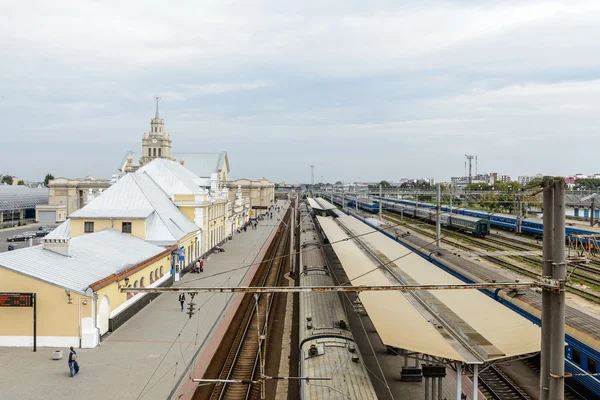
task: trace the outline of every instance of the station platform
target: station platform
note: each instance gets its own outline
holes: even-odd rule
[[[400,374],[403,364],[403,357],[388,353],[386,346],[383,344],[375,327],[367,314],[353,312],[353,296],[343,296],[344,304],[353,335],[364,361],[370,373],[371,380],[379,398],[414,399],[423,399],[425,395],[425,381],[419,382],[404,382],[400,380]],[[447,376],[443,379],[442,388],[442,398],[456,399],[456,372],[450,368],[446,368]],[[331,270],[336,278],[341,281],[348,281],[342,265],[337,258],[332,248],[324,245],[324,250],[330,263]],[[468,399],[472,399],[473,384],[467,375],[463,375],[461,381],[462,391]],[[485,399],[484,393],[479,392],[478,399]],[[414,360],[410,360],[408,365],[414,365]]]
[[[73,378],[69,378],[67,362],[68,349],[63,349],[63,359],[58,361],[51,360],[53,348],[39,348],[35,353],[29,348],[0,348],[0,399],[34,399],[47,398],[49,394],[62,399],[149,399],[184,398],[194,393],[185,383],[206,365],[202,364],[211,353],[215,338],[233,313],[231,306],[237,295],[201,293],[194,298],[197,310],[190,320],[181,309],[176,292],[160,296],[102,341],[100,346],[93,349],[76,349],[81,372]],[[212,255],[205,264],[204,272],[200,274],[187,274],[173,286],[237,286],[248,282],[264,255],[276,231],[279,222],[275,215],[260,222],[256,230],[251,229],[236,235],[222,246],[227,251]],[[186,307],[191,298],[186,295]],[[282,206],[286,203],[279,200],[278,205]]]

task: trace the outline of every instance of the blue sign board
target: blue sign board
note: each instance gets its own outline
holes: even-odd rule
[[[183,255],[179,255],[179,261],[185,261],[185,256]]]

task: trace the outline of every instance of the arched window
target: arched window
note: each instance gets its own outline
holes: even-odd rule
[[[156,153],[156,148],[154,148],[153,151],[153,155],[155,158],[157,154]]]
[[[158,151],[158,157],[161,157],[161,148],[159,148]]]
[[[148,157],[151,157],[152,155],[151,150],[152,149],[148,148]]]
[[[154,271],[151,271],[150,274],[150,283],[152,284],[154,281]]]
[[[134,288],[138,288],[139,286],[139,282],[136,280],[134,283]]]
[[[157,267],[155,270],[154,276],[155,274],[155,278],[156,280],[159,279],[159,271]]]
[[[160,266],[160,276],[162,277],[164,275],[163,270],[163,266]]]
[[[140,287],[143,288],[145,287],[145,280],[143,276],[140,281]]]

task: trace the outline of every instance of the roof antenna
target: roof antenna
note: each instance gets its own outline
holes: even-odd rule
[[[155,119],[159,119],[159,102],[161,99],[161,97],[157,96],[155,96],[156,106]]]

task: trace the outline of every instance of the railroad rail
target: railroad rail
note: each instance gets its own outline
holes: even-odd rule
[[[482,370],[479,374],[479,390],[485,395],[487,399],[502,400],[531,400],[531,397],[526,394],[523,390],[494,365],[492,365]]]
[[[246,294],[241,307],[245,307],[244,313],[232,343],[222,344],[225,348],[230,344],[229,351],[223,351],[222,354],[226,354],[226,358],[217,380],[227,380],[236,381],[236,383],[217,383],[208,397],[212,400],[231,399],[261,399],[261,387],[262,383],[257,381],[264,375],[263,366],[266,342],[273,319],[269,315],[273,307],[276,295],[266,294]],[[284,256],[289,246],[288,242],[289,236],[288,230],[290,214],[289,209],[284,218],[284,224],[279,227],[275,241],[275,245],[270,248],[259,268],[258,273],[260,277],[253,286],[266,286],[271,287],[278,286],[284,267],[289,263]]]
[[[466,245],[466,243],[470,243],[483,249],[483,250],[496,251],[502,250],[502,246],[506,246],[521,251],[530,251],[531,249],[519,247],[514,244],[507,244],[495,239],[488,243],[489,239],[481,239],[472,237],[466,234],[458,236],[456,231],[449,231],[445,229],[442,231],[449,236],[442,239],[442,242],[462,250],[475,254],[483,259],[528,277],[537,278],[541,277],[541,256],[528,256],[506,253],[505,257],[520,259],[535,267],[539,272],[533,270],[503,259],[497,255],[490,255]],[[593,267],[582,265],[575,267],[568,267],[569,275],[586,283],[600,287],[600,269]],[[385,212],[384,217],[394,223],[401,223],[418,233],[431,238],[435,238],[435,233],[414,226],[413,224],[402,221],[393,214]],[[595,293],[578,288],[576,284],[567,284],[567,290],[571,292],[596,303],[600,303],[600,295]],[[433,229],[429,224],[425,225],[429,230]]]

